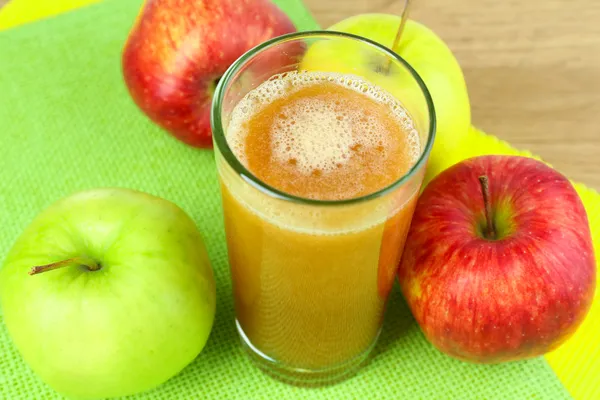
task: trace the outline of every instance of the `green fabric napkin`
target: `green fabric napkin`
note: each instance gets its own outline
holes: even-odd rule
[[[212,151],[192,149],[171,138],[142,115],[131,101],[122,82],[120,66],[121,49],[140,6],[140,1],[112,0],[54,18],[0,33],[0,260],[4,258],[14,240],[37,213],[55,200],[81,189],[105,186],[121,186],[145,191],[173,201],[189,213],[203,232],[217,280],[218,298],[216,321],[206,348],[197,359],[177,376],[154,390],[134,397],[138,399],[292,399],[296,398],[339,399],[561,399],[570,397],[544,359],[490,366],[468,364],[451,359],[435,349],[424,339],[396,287],[392,295],[383,333],[373,359],[356,377],[331,387],[315,389],[296,388],[271,379],[252,366],[242,352],[236,334],[220,202]],[[23,362],[13,346],[0,317],[0,399],[57,399],[61,397],[40,381]],[[299,0],[278,0],[280,7],[290,15],[300,30],[318,27]]]

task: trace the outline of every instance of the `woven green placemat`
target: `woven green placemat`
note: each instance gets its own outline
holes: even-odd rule
[[[198,358],[180,374],[155,390],[135,397],[142,399],[283,399],[302,398],[325,399],[561,399],[570,397],[543,359],[492,366],[480,366],[463,363],[442,355],[424,339],[396,287],[392,295],[383,333],[374,358],[356,377],[332,387],[316,389],[294,388],[270,379],[252,366],[241,351],[234,326],[233,305],[219,197],[212,152],[192,149],[174,140],[148,121],[132,103],[122,82],[120,67],[120,52],[141,1],[112,0],[54,18],[0,33],[0,259],[4,259],[9,248],[22,230],[39,211],[57,199],[80,189],[104,186],[120,186],[138,189],[166,198],[178,204],[194,218],[204,235],[217,280],[218,300],[216,321],[207,346]],[[0,399],[54,399],[61,398],[39,380],[25,365],[12,345],[0,317]],[[299,29],[313,29],[316,24],[299,0],[278,0],[278,4],[291,16]]]

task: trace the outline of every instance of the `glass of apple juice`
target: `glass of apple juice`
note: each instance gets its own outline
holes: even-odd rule
[[[216,88],[211,117],[216,162],[220,183],[237,327],[245,351],[260,368],[285,381],[303,385],[319,385],[339,381],[356,372],[373,349],[381,329],[386,302],[392,286],[434,138],[435,118],[431,97],[420,77],[403,58],[375,42],[349,34],[325,31],[291,33],[263,43],[243,55],[228,69]]]

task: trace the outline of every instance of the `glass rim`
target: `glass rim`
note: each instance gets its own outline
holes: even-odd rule
[[[388,48],[372,40],[358,35],[342,32],[323,30],[311,30],[285,34],[268,40],[250,49],[237,59],[227,70],[221,78],[216,86],[211,107],[211,128],[214,141],[218,150],[232,169],[246,182],[258,190],[272,197],[287,201],[308,205],[333,206],[356,204],[382,197],[394,191],[405,183],[418,171],[424,167],[433,146],[436,130],[436,119],[434,106],[430,93],[422,79],[413,67],[399,55]],[[361,196],[348,199],[334,200],[319,200],[297,196],[282,191],[268,184],[257,177],[240,162],[227,143],[221,115],[222,103],[226,86],[234,75],[251,59],[260,52],[281,42],[310,37],[335,37],[349,39],[364,43],[384,53],[402,65],[416,81],[426,101],[429,119],[428,139],[418,159],[405,174],[392,183],[374,192]]]

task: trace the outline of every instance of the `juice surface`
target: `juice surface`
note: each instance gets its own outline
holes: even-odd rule
[[[322,200],[341,200],[367,195],[385,187],[397,180],[413,165],[420,152],[418,136],[406,111],[396,99],[380,89],[361,80],[354,80],[343,75],[296,73],[290,73],[281,77],[274,77],[246,96],[234,110],[226,138],[237,157],[260,180],[284,192],[301,197]]]
[[[380,329],[387,295],[392,284],[416,200],[416,190],[410,193],[398,192],[376,202],[366,201],[349,209],[299,205],[271,198],[268,194],[243,188],[240,178],[221,173],[221,182],[229,256],[235,297],[236,317],[243,333],[255,348],[268,357],[291,367],[320,370],[339,365],[360,356],[374,344]],[[279,190],[299,197],[321,200],[342,200],[367,195],[390,185],[404,175],[415,162],[420,152],[418,135],[407,112],[397,100],[379,88],[348,76],[314,73],[290,73],[274,77],[245,96],[233,110],[225,136],[236,157],[261,181]]]

